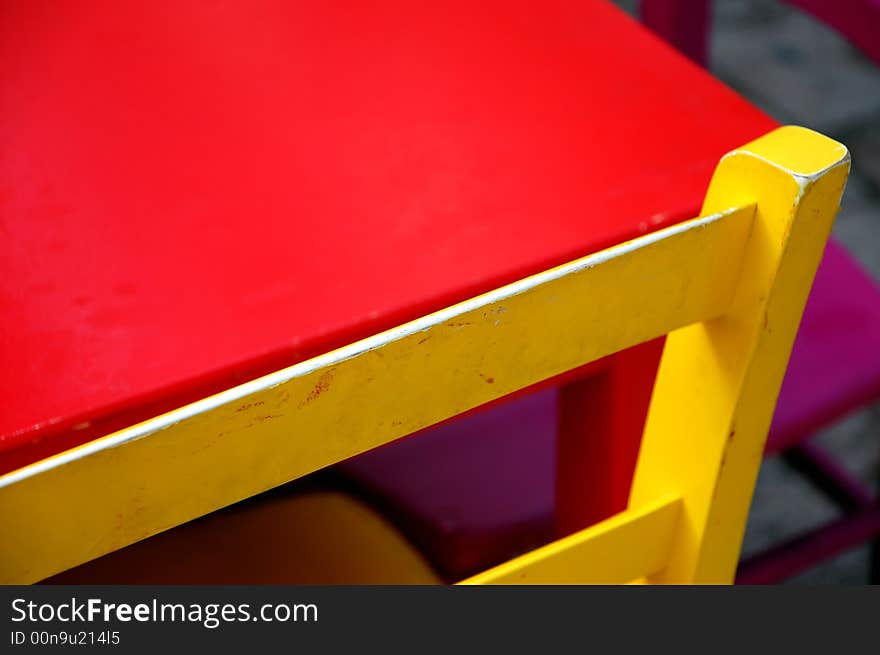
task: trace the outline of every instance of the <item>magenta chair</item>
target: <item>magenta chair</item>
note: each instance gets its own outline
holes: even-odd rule
[[[557,389],[545,390],[479,411],[428,431],[417,439],[407,439],[353,459],[335,469],[340,481],[372,499],[423,550],[443,577],[453,582],[552,538],[554,531],[555,454],[558,401]],[[810,438],[820,429],[880,398],[880,289],[839,244],[830,241],[802,321],[768,441],[767,454],[781,453],[841,508],[843,517],[742,562],[738,582],[774,584],[860,543],[880,536],[880,500]],[[709,10],[708,1],[642,0],[641,11],[645,23],[700,64],[706,62]],[[880,39],[869,38],[880,33],[880,0],[848,2],[791,2],[829,22],[880,63]],[[874,548],[872,580],[880,578],[880,560]]]
[[[737,581],[745,583],[767,583],[779,581],[858,543],[874,539],[871,581],[880,582],[880,500],[819,445],[809,440],[815,432],[880,397],[880,290],[835,240],[829,242],[804,318],[768,442],[768,454],[783,452],[788,461],[839,506],[845,517],[742,562]],[[640,0],[640,21],[701,66],[707,66],[711,7],[710,0]],[[880,0],[786,0],[787,4],[807,12],[833,28],[880,65]]]

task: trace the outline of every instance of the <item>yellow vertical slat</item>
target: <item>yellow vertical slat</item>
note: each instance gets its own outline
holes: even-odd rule
[[[733,579],[751,497],[773,411],[803,308],[841,197],[849,169],[847,148],[817,133],[796,126],[779,129],[731,153],[722,160],[715,173],[703,208],[706,213],[735,204],[755,203],[757,210],[734,301],[725,316],[674,331],[667,339],[653,395],[629,505],[635,509],[661,495],[676,494],[683,498],[683,510],[668,567],[652,579],[656,582],[687,583],[730,583]]]

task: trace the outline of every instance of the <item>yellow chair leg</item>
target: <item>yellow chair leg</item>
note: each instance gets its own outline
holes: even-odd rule
[[[755,202],[756,213],[733,303],[723,317],[676,330],[667,339],[649,412],[629,505],[636,508],[662,495],[679,495],[683,500],[683,510],[668,567],[652,579],[656,582],[683,583],[730,583],[733,579],[750,501],[775,403],[807,295],[840,201],[849,168],[849,156],[843,145],[803,128],[785,126],[725,156],[714,174],[703,209],[703,214]]]

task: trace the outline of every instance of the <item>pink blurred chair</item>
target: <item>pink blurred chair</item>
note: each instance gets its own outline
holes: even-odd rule
[[[640,0],[639,11],[641,22],[701,66],[706,66],[708,61],[711,0]],[[880,61],[880,0],[782,0],[788,4],[812,15],[837,31],[876,62]]]

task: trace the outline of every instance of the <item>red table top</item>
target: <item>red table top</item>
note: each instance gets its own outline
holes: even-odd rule
[[[6,470],[281,366],[285,366],[559,263],[695,214],[714,166],[722,153],[775,127],[771,120],[661,43],[613,6],[593,1],[377,2],[171,2],[51,3],[36,0],[7,5],[0,26],[0,217],[4,245],[0,254],[0,395],[0,470]]]

